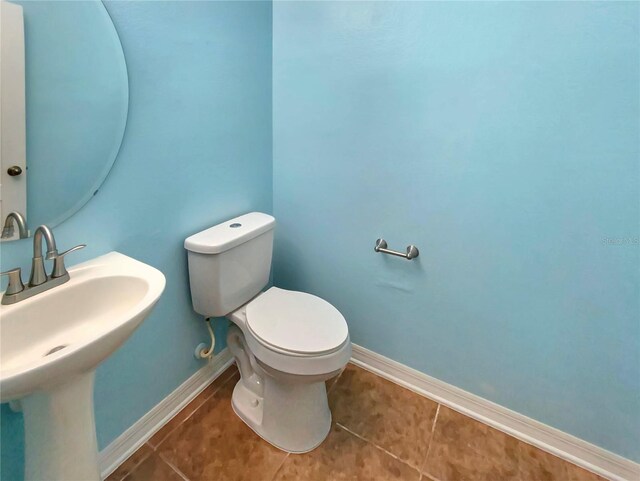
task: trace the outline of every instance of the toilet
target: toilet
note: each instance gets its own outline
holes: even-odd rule
[[[233,390],[232,405],[235,412],[247,425],[268,442],[285,451],[293,453],[307,452],[318,446],[328,435],[331,423],[325,381],[340,372],[351,358],[351,345],[347,323],[338,310],[328,302],[311,294],[272,287],[262,292],[269,282],[272,254],[275,219],[265,213],[252,212],[214,226],[186,239],[184,245],[188,253],[190,287],[194,311],[206,317],[226,317],[232,322],[227,335],[227,344],[236,361],[241,377]]]

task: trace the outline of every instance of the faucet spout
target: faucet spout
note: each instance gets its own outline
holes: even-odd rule
[[[50,228],[45,225],[40,225],[35,231],[33,238],[33,254],[31,275],[30,277],[29,286],[37,286],[47,281],[47,276],[44,267],[44,261],[42,255],[42,239],[45,239],[47,249],[46,254],[46,259],[55,259],[58,255],[55,239],[53,233]]]
[[[42,257],[42,240],[44,236],[47,248],[46,255],[46,259],[51,259],[57,257],[57,249],[55,239],[52,231],[49,227],[45,225],[40,225],[36,230],[34,234],[34,246],[33,257]]]
[[[19,234],[19,238],[22,239],[28,237],[28,232],[25,219],[23,215],[18,212],[10,212],[7,216],[4,224],[0,238],[5,239],[11,238],[14,233],[14,223],[18,226]]]

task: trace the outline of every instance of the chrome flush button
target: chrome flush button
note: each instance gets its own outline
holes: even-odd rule
[[[242,224],[240,223],[231,223],[229,227],[233,228],[237,228],[242,226]]]

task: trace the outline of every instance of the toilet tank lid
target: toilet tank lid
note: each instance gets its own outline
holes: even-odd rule
[[[275,218],[267,214],[257,212],[253,212],[229,220],[209,228],[193,235],[187,238],[184,243],[185,249],[192,252],[208,254],[218,254],[248,241],[274,228],[275,222]]]

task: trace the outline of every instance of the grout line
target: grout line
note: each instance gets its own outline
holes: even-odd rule
[[[443,481],[441,479],[426,473],[421,473],[422,477],[422,481]]]
[[[393,453],[380,446],[376,444],[372,441],[354,432],[340,423],[336,422],[335,424],[347,432],[371,445],[377,449],[382,451],[393,458],[415,470],[420,474],[422,474],[419,468],[402,459]]]
[[[108,477],[111,476],[126,463],[132,458],[142,449],[146,446],[152,450],[141,458],[137,463],[132,466],[124,476],[120,477],[115,481],[123,481],[130,476],[131,473],[135,470],[145,461],[153,454],[154,450],[152,446],[145,442],[142,446],[141,446],[113,471]]]
[[[425,480],[423,481],[441,481],[441,479],[424,473],[422,473],[423,477],[425,477]]]
[[[136,452],[141,449],[145,446],[149,448],[151,451],[148,455],[143,458],[144,459],[137,464],[136,463],[136,468],[143,462],[154,454],[155,450],[155,449],[147,440]],[[122,466],[122,465],[123,464],[119,465]]]
[[[340,372],[333,380],[327,392],[327,396],[333,391],[343,373],[344,373],[346,367],[340,371]]]
[[[132,466],[124,476],[114,481],[123,481],[131,476],[131,474],[151,456],[154,452],[151,446],[147,445],[152,450],[147,455],[141,458],[139,462]],[[137,450],[119,466],[115,469],[119,469],[122,466],[148,443],[145,443]],[[116,472],[114,471],[110,476],[111,476]]]
[[[189,481],[189,479],[172,463],[167,460],[162,454],[158,453],[158,456],[161,460],[163,462],[166,464],[177,474],[185,481]]]
[[[404,461],[394,454],[382,447],[376,444],[367,438],[353,431],[340,423],[336,422],[337,427],[338,426],[352,435],[360,439],[382,451],[394,458],[404,463],[410,465]]]
[[[221,379],[221,383],[215,391],[208,396],[200,403],[196,406],[190,414],[165,435],[155,446],[150,442],[153,436],[146,442],[155,452],[160,447],[162,443],[168,439],[171,434],[172,434],[189,419],[208,401],[220,391],[222,387],[226,385],[229,380],[233,377],[233,373],[229,373],[229,372],[235,364],[233,362],[221,375],[206,386],[202,391],[203,392],[219,379]],[[185,409],[190,406],[188,404],[171,419],[165,425],[169,423]],[[164,426],[157,431],[159,432]],[[197,398],[201,394],[198,394]]]
[[[290,454],[290,453],[287,452],[285,456],[275,472],[272,478],[271,477],[271,481],[274,481],[276,478],[278,474],[284,465]]]
[[[434,418],[433,424],[430,436],[429,443],[422,467],[421,472],[425,472],[431,447],[434,439],[436,426],[439,416],[440,410],[442,405],[439,403],[437,407],[436,414]]]
[[[400,458],[386,449],[378,445],[372,441],[352,431],[341,424],[336,422],[339,426],[355,436],[365,441],[393,457],[408,466],[418,471],[422,477],[424,475],[428,476],[428,474],[424,473],[420,466],[416,466]],[[402,385],[393,382],[383,377],[377,372],[369,370],[364,367],[349,361],[349,364],[362,369],[372,374],[378,378],[389,382],[394,385],[394,387],[414,393],[422,397],[435,402],[434,400],[421,394],[411,390]],[[424,466],[426,462],[430,449],[441,404],[437,404],[436,412],[431,429],[427,451],[424,460],[421,464]]]

